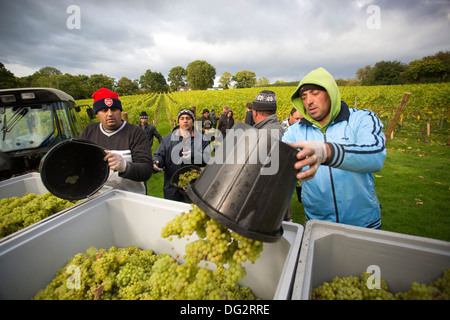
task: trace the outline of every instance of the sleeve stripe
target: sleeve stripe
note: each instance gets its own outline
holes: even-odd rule
[[[345,151],[342,145],[335,143],[328,142],[327,144],[330,146],[331,152],[331,156],[329,160],[323,163],[324,165],[328,165],[328,166],[337,168],[341,165],[344,159]]]
[[[373,128],[371,133],[374,139],[374,143],[370,145],[361,145],[351,144],[345,145],[345,152],[353,153],[358,154],[364,154],[377,153],[383,151],[385,148],[385,140],[381,134],[383,125],[382,127],[381,121],[374,113],[368,110],[363,110],[368,113],[372,120],[373,124]],[[352,150],[351,147],[357,147],[359,150]],[[366,148],[371,150],[365,150],[363,151],[359,148]]]

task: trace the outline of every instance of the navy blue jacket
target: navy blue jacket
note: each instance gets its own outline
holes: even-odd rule
[[[185,201],[184,197],[176,188],[171,185],[171,179],[174,173],[184,166],[193,164],[200,167],[205,166],[211,157],[211,153],[208,140],[199,132],[195,130],[193,136],[184,139],[177,126],[172,132],[172,133],[165,136],[152,157],[154,161],[159,161],[159,167],[164,169],[164,185],[163,190],[164,194],[164,198],[177,201]],[[183,148],[188,148],[191,152],[189,158],[183,158]]]

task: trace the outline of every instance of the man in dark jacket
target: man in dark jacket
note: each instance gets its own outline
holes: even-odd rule
[[[247,103],[246,107],[247,113],[246,111],[245,123],[251,126],[254,126],[255,122],[253,118],[253,114],[252,110],[253,108],[252,103]]]
[[[105,88],[101,88],[92,95],[94,100],[93,107],[95,113],[99,121],[87,125],[81,134],[79,138],[88,140],[104,148],[107,154],[105,158],[110,168],[110,175],[105,185],[124,190],[143,194],[147,193],[146,186],[146,182],[151,176],[153,171],[151,149],[144,133],[137,126],[122,120],[122,106],[117,93],[112,92]]]
[[[253,102],[253,107],[252,112],[255,123],[254,127],[258,129],[274,129],[279,130],[279,138],[280,140],[284,132],[283,128],[280,124],[276,113],[277,109],[276,95],[273,91],[263,90],[257,96]]]
[[[252,112],[255,123],[254,127],[258,129],[275,130],[276,136],[274,137],[280,140],[284,132],[284,130],[279,121],[276,113],[277,109],[276,95],[273,91],[265,90],[259,93],[253,102],[253,107]],[[285,216],[284,220],[288,221],[292,221],[292,208],[293,207],[289,206]]]
[[[179,125],[175,127],[171,134],[166,135],[157,149],[154,154],[154,170],[158,172],[164,171],[164,186],[163,188],[164,198],[177,201],[185,201],[184,196],[175,187],[171,185],[171,179],[174,173],[181,168],[187,165],[193,164],[200,167],[206,165],[210,158],[211,154],[209,143],[200,132],[194,129],[194,123],[195,117],[194,112],[190,109],[181,109],[177,116]]]
[[[162,138],[161,134],[157,131],[156,127],[148,123],[148,116],[146,112],[142,111],[140,115],[140,122],[139,127],[143,129],[150,142],[150,149],[152,148],[154,140],[154,137],[156,137],[160,144],[162,142]]]

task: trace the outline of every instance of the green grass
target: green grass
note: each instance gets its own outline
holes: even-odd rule
[[[159,106],[152,106],[154,107],[158,107],[157,117],[157,121],[155,125],[158,131],[161,135],[163,137],[170,133],[172,130],[168,117],[168,113],[166,107],[166,103],[172,103],[166,101],[167,97],[162,96],[159,102]],[[153,173],[152,177],[147,181],[147,194],[156,197],[163,198],[164,172],[158,173]],[[153,153],[159,145],[159,143],[156,138],[153,145]]]
[[[394,134],[394,139],[387,142],[387,156],[382,170],[374,174],[376,190],[381,206],[382,230],[442,240],[450,241],[450,146],[446,146],[450,135],[450,125],[445,122],[441,130],[440,127],[432,128],[432,134],[428,137],[429,143],[425,143],[419,127],[403,125],[402,129]],[[161,99],[156,127],[162,136],[169,134],[172,129],[167,117],[166,103],[172,103],[165,99]],[[163,173],[155,173],[147,183],[149,195],[162,198]],[[298,202],[295,192],[291,202],[293,210],[293,221],[302,224],[306,223],[302,204]],[[155,140],[154,151],[159,143]]]
[[[383,229],[385,230],[450,241],[450,147],[446,145],[448,138],[449,131],[448,126],[444,130],[435,132],[429,137],[430,143],[424,143],[421,136],[407,131],[396,134],[393,140],[387,143],[387,155],[383,170],[375,174],[376,189],[382,208],[382,217]]]
[[[450,133],[450,126],[446,123],[442,130],[437,130],[428,137],[430,143],[425,143],[418,129],[404,126],[401,131],[394,134],[394,139],[387,142],[387,154],[383,168],[380,172],[374,173],[376,191],[382,208],[381,210],[382,230],[442,240],[450,241],[450,146],[446,146]],[[294,212],[293,221],[304,224],[305,220],[303,208],[294,195],[292,202]]]

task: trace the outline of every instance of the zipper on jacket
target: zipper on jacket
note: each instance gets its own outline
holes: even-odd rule
[[[336,223],[339,223],[339,217],[337,205],[335,190],[334,186],[333,177],[331,169],[331,167],[329,167],[329,173],[331,185],[333,200],[335,211]],[[328,142],[327,141],[326,137],[326,133],[325,132],[323,133],[324,139],[324,143]]]

